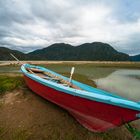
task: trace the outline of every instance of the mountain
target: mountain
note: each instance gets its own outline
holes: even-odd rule
[[[0,47],[0,60],[4,60],[2,61],[6,60],[4,61],[9,60],[14,60],[10,55],[10,53],[14,54],[19,60],[26,60],[27,58],[26,54],[25,54],[21,52],[16,50],[12,50],[4,47]]]
[[[140,61],[140,53],[139,55],[131,56],[130,57],[131,61]]]
[[[140,61],[140,55],[132,56],[130,56],[124,53],[120,52],[119,52],[116,50],[110,45],[105,43],[99,42],[94,42],[92,43],[86,43],[78,46],[74,46],[67,44],[63,43],[59,43],[53,44],[45,48],[36,50],[27,54],[25,54],[21,52],[16,50],[12,50],[4,47],[0,47],[0,60],[14,60],[10,55],[10,53],[14,54],[19,60],[54,60],[69,61],[73,61],[77,60],[82,61]]]
[[[28,54],[29,55],[36,56],[36,58],[40,58],[40,60],[66,60],[64,61],[73,60],[87,60],[92,61],[96,60],[103,61],[129,61],[129,55],[116,51],[113,47],[108,44],[99,42],[95,42],[91,43],[86,43],[75,47],[71,45],[62,43],[57,43],[50,46],[42,49],[36,50]]]

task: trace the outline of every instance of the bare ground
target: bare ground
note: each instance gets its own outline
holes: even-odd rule
[[[16,90],[12,92],[8,92],[2,96],[0,98],[0,140],[132,140],[132,136],[124,126],[122,126],[104,133],[94,133],[89,131],[81,126],[69,113],[57,106],[51,103],[36,95],[26,87],[22,87],[22,89]],[[137,121],[135,121],[132,125],[140,128]]]

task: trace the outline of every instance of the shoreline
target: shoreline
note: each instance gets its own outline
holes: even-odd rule
[[[37,65],[48,65],[46,64],[51,65],[49,64],[55,65],[59,64],[61,65],[66,64],[71,65],[75,64],[73,65],[82,65],[86,64],[95,66],[100,67],[118,67],[123,68],[121,67],[128,68],[126,67],[131,68],[140,68],[140,62],[136,62],[122,61],[116,61],[118,62],[114,61],[21,61],[20,60],[21,64],[17,64],[19,63],[16,61],[0,61],[0,66],[15,66],[23,64],[27,63]]]

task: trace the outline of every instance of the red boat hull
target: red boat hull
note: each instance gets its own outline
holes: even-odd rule
[[[117,106],[104,103],[91,100],[83,98],[76,96],[71,95],[54,89],[41,84],[31,79],[26,76],[24,76],[26,82],[30,89],[39,95],[48,100],[62,107],[67,110],[75,117],[78,122],[88,129],[95,132],[102,132],[115,127],[123,124],[124,123],[132,121],[136,119],[136,115],[140,112],[135,110],[124,108]]]

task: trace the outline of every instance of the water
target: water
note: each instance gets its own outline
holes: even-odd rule
[[[70,73],[71,69],[74,65],[75,69],[75,70],[74,74],[78,74],[86,76],[88,78],[93,79],[97,79],[102,78],[107,76],[116,70],[116,68],[108,67],[96,67],[92,64],[88,65],[90,64],[73,64],[69,65],[59,64],[60,65],[56,64],[52,64],[54,65],[47,65],[47,68],[57,72],[60,73]]]
[[[116,94],[131,100],[136,101],[140,101],[140,70],[134,70],[122,69],[124,70],[120,69],[122,70],[117,70],[106,77],[104,78],[102,78],[95,80],[98,88],[104,89],[105,90]]]
[[[47,68],[57,72],[60,73],[70,73],[71,67],[74,66],[75,68],[75,73],[73,74],[77,74],[84,75],[87,79],[91,79],[94,80],[96,83],[98,88],[108,91],[126,98],[129,99],[136,101],[140,101],[140,70],[128,69],[121,69],[113,67],[98,67],[91,64],[90,65],[86,64],[82,65],[80,64],[50,64],[46,66]],[[20,67],[14,66],[1,66],[0,69],[0,73],[20,73]],[[73,77],[74,79],[74,76]]]

